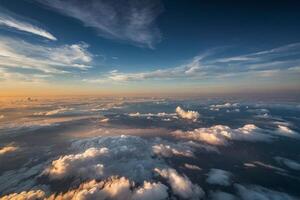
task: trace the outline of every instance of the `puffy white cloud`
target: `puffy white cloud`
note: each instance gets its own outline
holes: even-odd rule
[[[255,186],[257,185],[249,186],[244,186],[239,184],[235,184],[236,189],[238,190],[238,194],[241,199],[246,200],[254,200],[252,199],[259,200],[275,200],[273,199],[280,200],[295,200],[298,198],[295,198],[285,193],[272,190],[265,188],[261,186]]]
[[[204,192],[201,187],[200,187],[196,184],[192,183],[189,178],[184,175],[180,175],[175,169],[170,168],[164,169],[160,169],[156,168],[155,171],[156,172],[161,176],[166,179],[171,186],[173,193],[185,199],[198,199],[204,196]]]
[[[100,148],[105,147],[109,149],[107,156],[101,156],[94,159],[95,163],[104,165],[104,171],[103,178],[108,177],[113,175],[117,175],[127,177],[136,182],[142,183],[145,180],[150,180],[153,175],[153,169],[158,166],[165,166],[164,160],[153,156],[152,147],[156,142],[152,140],[146,140],[140,137],[136,136],[119,135],[117,136],[108,136],[98,137],[83,139],[73,142],[72,147],[75,150],[82,150],[90,148]],[[88,177],[94,175],[91,172]],[[72,173],[77,174],[77,170]]]
[[[98,182],[94,180],[80,184],[78,188],[70,190],[67,192],[59,194],[53,194],[45,199],[52,200],[64,200],[79,199],[83,200],[96,199],[104,199],[127,200],[148,200],[155,199],[162,200],[168,197],[167,189],[169,188],[159,182],[157,183],[145,182],[141,187],[135,187],[135,183],[124,177],[111,177],[105,180]]]
[[[19,149],[17,146],[7,145],[9,146],[5,146],[1,148],[0,149],[0,155],[3,155],[9,153],[14,152]]]
[[[93,178],[101,177],[103,174],[103,170],[104,166],[102,164],[98,163],[97,164],[97,159],[102,156],[106,155],[109,152],[107,148],[103,147],[104,148],[90,148],[86,150],[82,153],[63,156],[56,160],[52,161],[51,165],[42,173],[46,175],[47,175],[52,179],[59,179],[64,178],[70,176],[80,176],[84,178],[88,177]]]
[[[293,170],[300,170],[300,163],[296,161],[286,158],[282,157],[275,157],[275,159],[278,163],[283,164],[289,168]]]
[[[160,200],[167,199],[168,195],[167,191],[168,187],[161,183],[160,182],[156,183],[144,182],[144,185],[136,190],[133,194],[132,199],[135,200],[153,200],[151,199]]]
[[[189,111],[191,110],[186,111],[182,109],[182,108],[178,106],[176,109],[176,114],[177,112],[178,116],[184,119],[188,119],[194,121],[194,122],[198,120],[197,119],[201,116],[200,115],[197,111]]]
[[[78,188],[68,191],[68,192],[57,195],[56,194],[52,194],[48,199],[57,200],[61,199],[65,200],[78,199],[82,200],[101,199],[111,199],[122,200],[120,199],[129,200],[130,198],[131,193],[130,188],[131,184],[129,180],[124,177],[119,178],[117,177],[111,177],[111,178],[105,181],[97,182],[94,180],[87,182],[81,184]]]
[[[231,176],[232,176],[230,172],[224,170],[218,169],[210,169],[209,173],[208,174],[208,178],[205,180],[210,184],[221,185],[225,186],[229,186],[231,183]]]
[[[146,46],[153,48],[154,44],[160,40],[160,31],[154,22],[162,10],[162,6],[159,1],[135,1],[131,0],[122,2],[116,1],[93,0],[86,2],[74,1],[66,0],[68,1],[56,0],[36,0],[39,2],[48,6],[64,15],[72,17],[81,21],[86,26],[95,28],[98,32],[100,36],[111,39],[115,39],[124,41],[142,46]]]
[[[2,200],[33,200],[44,199],[45,197],[45,192],[41,190],[31,190],[29,191],[24,191],[20,193],[14,193],[1,197]]]
[[[263,134],[261,129],[252,124],[247,124],[240,128],[236,129],[231,129],[230,127],[222,125],[218,125],[207,128],[201,128],[195,129],[192,131],[186,131],[186,132],[178,130],[178,131],[173,132],[173,135],[178,137],[183,138],[199,141],[214,145],[226,145],[228,140],[254,141],[269,141],[273,138],[271,135]]]
[[[30,23],[23,21],[26,19],[23,19],[19,16],[1,8],[0,9],[1,13],[0,14],[0,26],[4,26],[15,29],[17,30],[27,32],[36,35],[46,38],[50,40],[58,40],[52,34],[41,28]]]
[[[178,146],[176,145],[161,144],[157,144],[152,146],[152,149],[155,154],[164,157],[180,156],[193,157],[193,153],[190,149],[185,146],[184,146],[180,148],[178,144]]]

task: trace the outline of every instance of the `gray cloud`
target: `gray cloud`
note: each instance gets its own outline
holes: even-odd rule
[[[300,170],[300,163],[296,161],[286,158],[282,157],[275,157],[275,160],[279,163],[284,165],[293,170]]]
[[[259,200],[272,200],[276,199],[277,200],[295,200],[297,199],[285,193],[272,190],[265,188],[261,186],[254,185],[250,186],[244,186],[239,184],[235,184],[235,186],[238,191],[239,197],[244,200],[254,200],[252,199]]]
[[[178,174],[176,170],[171,168],[161,169],[156,168],[155,171],[161,176],[166,179],[171,186],[173,192],[182,198],[187,199],[198,199],[203,197],[204,196],[204,192],[201,187],[200,188],[197,184],[193,184],[187,176]]]
[[[224,170],[218,169],[211,169],[208,174],[208,178],[205,180],[210,184],[221,185],[225,186],[229,186],[231,183],[231,176],[232,176],[230,172]]]

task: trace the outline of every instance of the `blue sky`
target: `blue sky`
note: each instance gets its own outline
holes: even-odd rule
[[[136,93],[145,92],[199,92],[261,90],[296,90],[300,84],[300,27],[300,14],[298,10],[300,4],[296,1],[283,1],[279,2],[267,1],[167,1],[152,0],[140,1],[69,0],[1,0],[0,5],[0,78],[3,92],[12,91],[50,91],[89,93],[96,94],[126,92]]]

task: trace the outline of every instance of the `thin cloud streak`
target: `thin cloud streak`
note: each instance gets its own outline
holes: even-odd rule
[[[220,58],[216,58],[215,52],[206,53],[195,57],[189,62],[180,66],[136,73],[123,73],[116,70],[108,72],[106,76],[101,78],[101,82],[106,81],[126,82],[133,81],[156,80],[192,79],[197,80],[204,80],[210,78],[220,79],[221,78],[235,77],[241,75],[250,75],[264,77],[270,77],[284,73],[298,72],[300,70],[292,70],[296,69],[300,62],[299,55],[300,57],[300,43],[295,43],[268,50],[255,52],[250,54],[231,57]],[[92,82],[96,83],[98,79],[93,79],[86,82]]]
[[[41,72],[45,74],[58,74],[69,73],[69,69],[85,70],[89,69],[92,61],[93,55],[87,50],[89,46],[85,43],[80,43],[68,45],[63,45],[54,47],[50,46],[29,43],[20,39],[0,36],[0,67],[6,69],[22,69],[33,70]]]
[[[0,7],[0,12],[1,10],[0,17],[0,26],[3,26],[25,32],[40,36],[47,39],[55,41],[58,39],[55,36],[43,29],[30,23],[23,21],[26,19],[21,19],[23,18],[6,10]]]
[[[159,0],[151,1],[136,1],[132,0],[128,1],[119,1],[115,0],[111,1],[97,0],[92,0],[84,1],[84,3],[77,0],[69,0],[65,1],[57,0],[45,0],[47,1],[36,0],[40,3],[62,14],[76,19],[82,22],[85,26],[94,28],[98,33],[101,36],[105,38],[119,40],[135,44],[138,46],[145,46],[150,48],[154,48],[154,45],[161,40],[161,34],[155,22],[157,18],[162,11],[162,6]]]

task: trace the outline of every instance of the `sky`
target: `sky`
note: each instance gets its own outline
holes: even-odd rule
[[[223,1],[129,0],[1,0],[0,5],[0,96],[37,95],[86,95],[173,94],[195,94],[249,92],[260,92],[279,93],[289,91],[298,92],[300,87],[300,22],[299,1]]]

